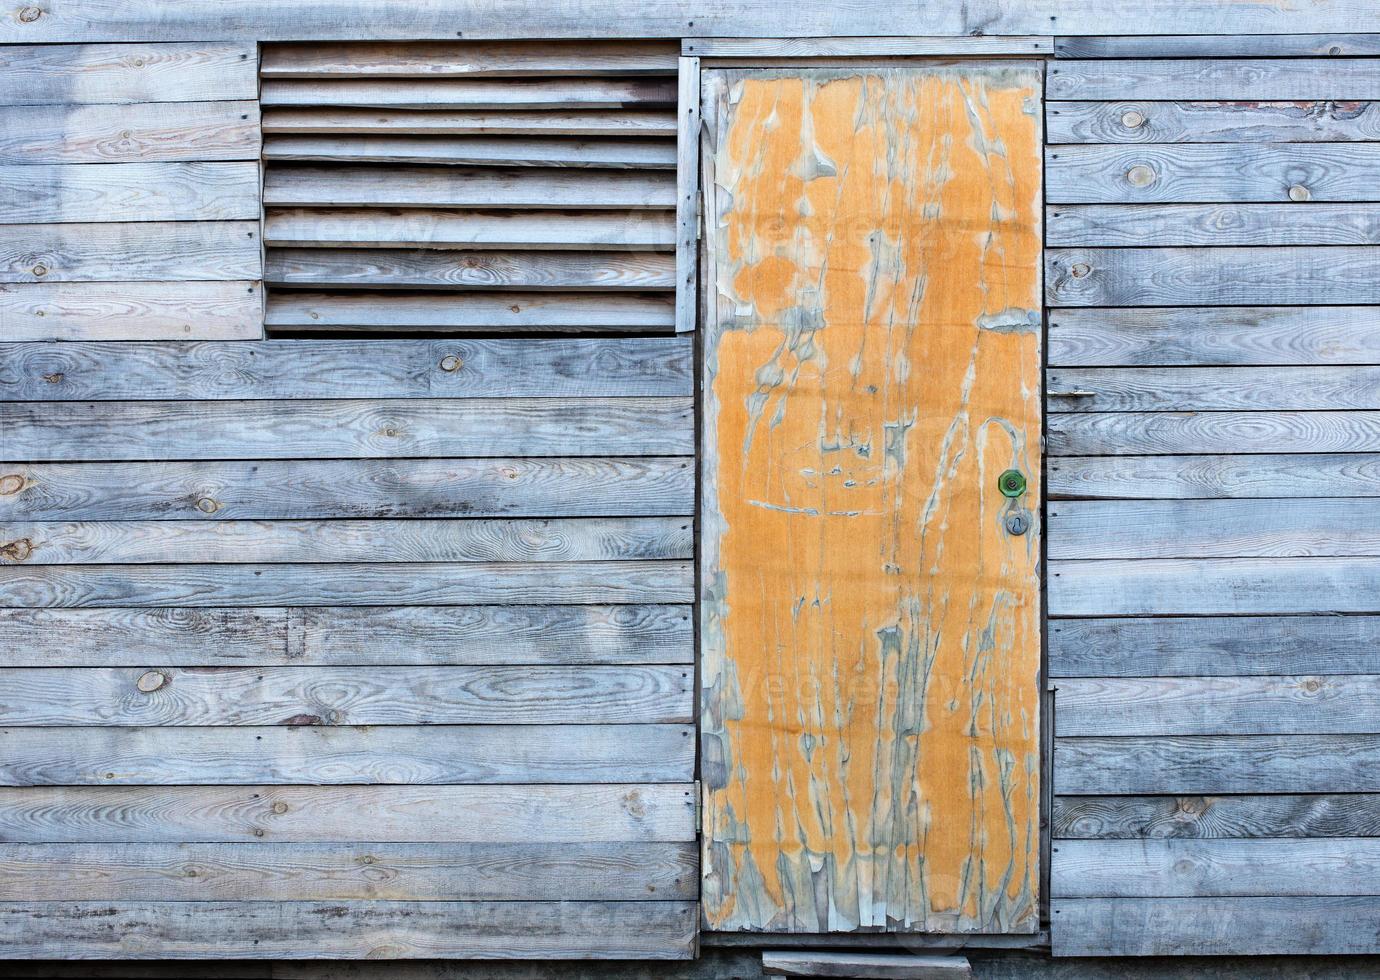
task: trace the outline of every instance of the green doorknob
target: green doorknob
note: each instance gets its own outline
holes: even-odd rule
[[[1002,494],[1010,499],[1021,496],[1027,490],[1027,482],[1025,476],[1018,470],[1012,469],[1003,472],[998,479],[999,488]]]

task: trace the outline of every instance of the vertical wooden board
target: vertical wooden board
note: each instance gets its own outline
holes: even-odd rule
[[[714,162],[706,185],[709,259],[703,508],[703,641],[704,917],[709,929],[811,932],[851,930],[1033,932],[1038,924],[1039,672],[1038,534],[1010,535],[1006,518],[1038,519],[1040,456],[1040,77],[1037,65],[1013,63],[880,69],[705,73]],[[1027,495],[1010,501],[998,492],[998,474],[1012,467],[1029,477]]]

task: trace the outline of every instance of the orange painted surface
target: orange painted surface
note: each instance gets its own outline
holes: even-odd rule
[[[704,912],[707,928],[806,932],[854,930],[1032,932],[1038,926],[1039,806],[1040,141],[1038,68],[1021,62],[849,71],[708,73],[715,152],[707,218],[712,282],[706,341],[703,666]],[[1016,501],[1000,495],[997,475],[1012,467],[1027,475],[1030,489]],[[1019,512],[1034,525],[1022,537],[1007,532],[1006,518]]]

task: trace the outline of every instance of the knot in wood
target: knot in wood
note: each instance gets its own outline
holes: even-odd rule
[[[453,373],[457,371],[463,366],[464,362],[462,358],[457,355],[447,355],[441,360],[440,365],[441,370],[449,373]]]
[[[44,381],[50,384],[57,384],[62,382],[64,378],[64,374],[60,372],[54,372],[49,374],[41,375]]]
[[[275,802],[272,806],[272,812],[280,815],[286,813],[289,808],[287,803],[281,800]]]
[[[25,488],[26,484],[25,478],[18,474],[8,474],[0,477],[0,495],[13,495]]]
[[[32,274],[39,277],[46,275],[49,270],[46,266],[41,263],[38,263],[32,269]]]
[[[1075,278],[1079,279],[1084,278],[1090,274],[1091,268],[1087,263],[1076,263],[1070,269],[1070,274]]]
[[[195,507],[200,511],[206,514],[211,514],[217,512],[220,508],[219,502],[209,497],[202,497],[197,500]]]
[[[139,691],[146,693],[152,693],[164,687],[168,679],[166,675],[159,671],[154,670],[146,672],[138,678],[136,685]]]
[[[33,5],[28,5],[20,9],[18,13],[18,19],[23,23],[34,23],[42,16],[44,12],[40,7]]]
[[[1126,180],[1134,187],[1146,187],[1155,181],[1155,172],[1150,166],[1139,164],[1130,168],[1126,173]]]
[[[1146,120],[1144,115],[1140,112],[1136,110],[1128,110],[1121,115],[1121,122],[1123,126],[1129,129],[1137,129],[1144,125]]]
[[[1311,200],[1311,193],[1306,186],[1299,184],[1294,184],[1288,188],[1288,196],[1291,201],[1300,203]]]
[[[13,561],[20,562],[27,560],[32,554],[34,549],[31,539],[21,538],[0,546],[0,558]]]

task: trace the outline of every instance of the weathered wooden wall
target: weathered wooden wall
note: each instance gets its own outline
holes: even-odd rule
[[[1025,62],[934,65],[715,72],[704,74],[713,163],[707,189],[702,621],[705,922],[714,929],[817,933],[854,931],[1033,932],[1038,928],[1039,689],[1039,536],[1031,503],[1039,498],[1040,66]],[[1031,476],[1026,499],[1004,498],[997,477],[1012,468]]]
[[[199,41],[177,44],[25,46],[0,47],[0,261],[0,340],[226,339],[259,337],[262,331],[257,45],[252,41],[216,42]]]
[[[1380,288],[1380,144],[1376,144],[1380,67],[1371,58],[1180,59],[1243,47],[1230,39],[1108,39],[1063,42],[1047,76],[1048,465],[1049,670],[1055,699],[1052,926],[1056,954],[1349,953],[1379,949],[1380,798],[1374,763],[1380,756],[1380,600],[1374,515],[1380,466],[1380,346],[1374,321]],[[1341,46],[1280,39],[1266,54],[1321,55]]]

